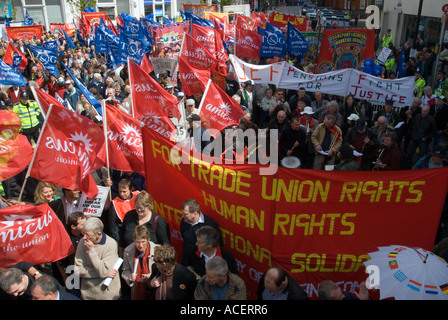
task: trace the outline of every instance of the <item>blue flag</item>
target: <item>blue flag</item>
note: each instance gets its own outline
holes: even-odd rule
[[[151,23],[147,20],[145,18],[141,18],[139,22],[140,24],[140,32],[141,32],[148,43],[149,51],[150,52],[152,51],[152,47],[155,43],[152,34],[151,27]]]
[[[94,39],[95,49],[95,53],[106,54],[107,52],[107,41],[104,36],[104,32],[99,28],[101,27],[96,26],[95,29],[95,35]]]
[[[26,86],[26,82],[22,76],[18,73],[16,72],[2,60],[0,60],[0,84],[3,85],[9,85]]]
[[[202,26],[214,28],[214,23],[215,22],[204,19],[197,15],[192,13],[186,12],[185,11],[185,15],[188,21],[189,19],[191,22]]]
[[[284,35],[277,33],[268,31],[262,28],[258,27],[258,33],[263,36],[263,38],[260,50],[260,56],[269,58],[278,57],[283,57],[286,52],[286,39]]]
[[[57,52],[58,50],[58,44],[56,40],[52,40],[54,41],[46,41],[45,43],[45,47],[50,50]]]
[[[56,66],[57,61],[58,57],[58,53],[52,50],[47,49],[43,47],[28,45],[28,46],[33,52],[41,62],[44,67],[49,71],[51,75],[57,77],[59,76],[59,72]]]
[[[76,86],[81,92],[89,102],[95,108],[99,115],[102,115],[101,105],[97,98],[74,76],[70,71],[64,63],[63,65],[67,72],[73,80]]]
[[[283,31],[277,26],[268,22],[266,22],[266,28],[264,28],[268,31],[276,33],[283,34]]]
[[[303,57],[302,56],[303,52],[305,52],[310,51],[308,43],[302,33],[290,23],[288,21],[287,30],[287,52],[289,53],[290,57],[297,58]]]
[[[163,24],[177,24],[175,23],[177,22],[172,19],[168,18],[164,16],[163,19]]]
[[[82,45],[82,47],[86,46],[86,42],[85,40],[82,36],[82,35],[78,29],[76,29],[76,31],[77,39],[81,47]]]
[[[69,47],[69,48],[74,49],[76,47],[72,40],[65,31],[64,28],[61,28],[63,32],[66,39],[67,43]]]
[[[24,21],[24,25],[27,26],[32,26],[34,24],[34,20],[30,17],[27,10],[26,11]]]
[[[121,64],[127,64],[127,59],[128,57],[140,66],[148,42],[128,37],[123,33],[120,36],[120,42],[117,56],[116,63]]]
[[[398,64],[397,73],[398,73],[397,78],[401,78],[406,77],[407,72],[406,67],[405,51],[404,44],[403,44],[401,48],[401,51],[399,60]]]
[[[138,38],[139,34],[140,24],[139,22],[135,20],[135,18],[127,16],[121,15],[124,16],[123,21],[123,34],[124,32],[126,36],[133,38]]]

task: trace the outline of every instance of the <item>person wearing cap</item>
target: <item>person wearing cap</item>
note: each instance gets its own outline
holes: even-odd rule
[[[13,111],[19,115],[21,122],[21,133],[26,136],[29,142],[33,139],[36,144],[39,138],[40,124],[39,117],[40,113],[40,109],[36,101],[30,99],[29,94],[25,91],[20,92],[20,101],[13,106]]]
[[[423,77],[422,74],[420,67],[417,67],[415,70],[415,77],[414,96],[417,97],[422,98],[424,92],[423,91],[424,87],[426,86],[426,82]]]
[[[436,125],[436,134],[434,138],[434,145],[437,145],[439,143],[444,130],[445,130],[448,123],[448,106],[446,103],[446,99],[444,96],[440,95],[436,95],[436,102],[434,106],[431,106],[430,110],[430,114],[434,117]]]
[[[414,165],[412,169],[426,169],[431,168],[448,167],[448,153],[447,149],[445,145],[440,144],[433,147],[432,152],[427,155],[420,158]]]
[[[187,117],[187,121],[189,124],[188,132],[191,139],[191,143],[192,143],[196,151],[202,153],[208,153],[206,148],[211,142],[211,138],[209,133],[201,124],[201,117],[197,114],[194,113]]]
[[[1,110],[13,111],[14,105],[13,101],[10,99],[6,99],[8,100],[2,101],[3,106],[2,104],[2,108],[4,108]]]
[[[299,114],[301,115],[300,120],[300,126],[304,129],[306,133],[305,152],[303,167],[311,169],[313,168],[314,156],[315,151],[314,146],[311,141],[311,137],[314,131],[319,124],[317,120],[313,117],[315,113],[312,107],[308,106]]]
[[[353,150],[351,146],[345,143],[340,147],[337,155],[340,160],[340,162],[335,166],[333,170],[336,171],[357,171],[361,170],[360,164],[356,161],[352,158],[354,158],[353,154]]]
[[[65,83],[66,89],[63,96],[63,99],[68,101],[72,107],[74,110],[80,98],[81,92],[78,88],[74,87],[72,80],[66,80]]]
[[[195,108],[195,103],[194,99],[190,99],[192,98],[188,99],[187,98],[185,105],[185,128],[189,128],[189,121],[187,120],[190,116],[190,115],[194,114],[199,115],[198,110],[199,109]]]
[[[175,94],[176,97],[179,103],[182,101],[185,101],[185,96],[184,92],[180,91],[177,91]]]
[[[400,119],[399,114],[394,110],[393,109],[393,101],[389,99],[385,101],[384,109],[376,113],[375,121],[377,121],[380,116],[384,116],[387,120],[387,124],[393,127],[399,123]]]
[[[362,170],[370,170],[370,166],[371,162],[375,160],[375,141],[371,141],[372,134],[370,130],[367,126],[367,122],[365,118],[358,118],[355,122],[354,120],[355,125],[348,131],[343,141],[352,148],[352,154],[354,149],[357,152],[362,154],[362,156],[356,157],[356,161],[361,164]]]
[[[448,89],[448,84],[446,80],[446,75],[445,71],[441,70],[439,70],[437,74],[437,81],[435,86],[434,87],[434,93],[437,97],[438,94],[439,96],[442,95],[444,96],[444,87],[446,92]]]

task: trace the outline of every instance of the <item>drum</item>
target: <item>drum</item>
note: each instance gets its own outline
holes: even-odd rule
[[[300,159],[294,156],[286,156],[288,157],[284,157],[281,161],[281,165],[286,168],[300,168],[301,164]]]

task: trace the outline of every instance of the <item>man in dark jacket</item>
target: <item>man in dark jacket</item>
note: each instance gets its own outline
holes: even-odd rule
[[[346,144],[344,144],[340,147],[339,152],[341,162],[334,167],[334,171],[359,171],[360,169],[360,164],[356,161],[353,158],[353,150],[350,145]]]
[[[186,266],[190,255],[195,253],[198,249],[196,245],[197,239],[196,235],[196,231],[201,227],[206,225],[213,228],[219,232],[219,227],[215,221],[211,218],[200,211],[200,207],[198,202],[194,199],[186,199],[182,205],[182,212],[183,218],[180,224],[180,231],[183,241],[182,256],[181,263]],[[222,244],[222,240],[223,239],[219,238],[219,244],[223,245]]]
[[[294,279],[284,270],[278,267],[271,267],[264,273],[259,282],[258,288],[257,290],[258,300],[308,300],[308,297],[306,293]]]

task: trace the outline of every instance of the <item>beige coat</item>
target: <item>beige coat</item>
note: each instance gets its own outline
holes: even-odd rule
[[[84,239],[81,239],[77,247],[75,258],[75,266],[77,269],[81,278],[81,296],[83,300],[115,300],[121,297],[121,286],[119,274],[114,277],[109,287],[104,286],[102,283],[118,259],[118,246],[115,240],[103,233],[103,238],[106,237],[104,244],[96,244],[92,250],[87,251],[84,244]]]
[[[314,147],[320,146],[325,136],[326,131],[326,127],[324,123],[320,123],[317,127],[312,134],[311,138],[312,144],[313,142]],[[331,133],[331,141],[335,141],[334,142],[331,146],[331,151],[332,149],[334,155],[336,154],[342,144],[342,132],[340,128],[336,126],[335,127],[339,133],[339,139],[335,139],[335,133]],[[324,152],[329,151],[327,150],[323,150]]]

